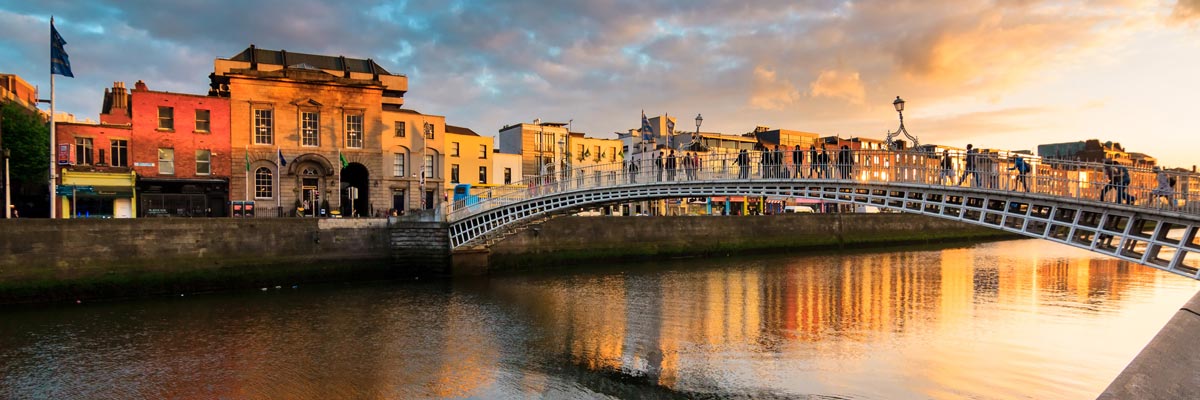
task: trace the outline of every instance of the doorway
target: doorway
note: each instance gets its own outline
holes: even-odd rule
[[[348,217],[363,216],[370,216],[369,187],[369,171],[364,165],[357,163],[351,163],[341,170],[341,214]]]

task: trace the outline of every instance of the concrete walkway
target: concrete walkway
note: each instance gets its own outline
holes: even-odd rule
[[[1114,399],[1200,399],[1200,292],[1187,302],[1098,398],[1103,400]]]

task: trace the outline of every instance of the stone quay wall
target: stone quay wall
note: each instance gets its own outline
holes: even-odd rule
[[[764,216],[722,217],[679,216],[675,217],[559,217],[513,235],[490,247],[489,262],[492,269],[519,269],[544,265],[568,264],[573,262],[711,255],[719,255],[846,248],[892,244],[927,243],[931,244],[958,240],[1016,238],[1014,234],[966,223],[910,214],[809,214],[805,213]]]

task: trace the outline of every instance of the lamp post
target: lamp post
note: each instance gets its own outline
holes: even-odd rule
[[[695,119],[696,130],[692,138],[692,143],[696,143],[699,138],[699,130],[701,125],[703,121],[702,115],[698,113]]]
[[[919,147],[919,140],[915,137],[907,132],[903,123],[903,113],[905,102],[898,95],[893,103],[893,105],[899,116],[899,120],[900,124],[898,130],[894,132],[889,131],[887,134],[887,142],[889,150],[894,150],[896,146],[892,139],[902,133],[912,142],[912,148],[916,148]]]
[[[5,174],[4,178],[5,198],[4,204],[5,216],[6,220],[12,218],[11,211],[12,213],[11,200],[10,182],[9,178],[10,174],[9,169],[9,160],[11,153],[9,148],[3,149],[4,167]]]

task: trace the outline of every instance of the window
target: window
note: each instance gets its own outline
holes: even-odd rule
[[[210,150],[196,150],[196,175],[209,175],[211,172],[211,154]]]
[[[487,168],[488,167],[482,166],[480,167],[479,168],[479,181],[477,181],[481,184],[486,184],[487,182]]]
[[[511,168],[504,168],[504,184],[508,185],[512,183],[512,172]]]
[[[175,173],[174,164],[174,154],[173,149],[167,148],[159,148],[158,152],[159,174],[166,175],[172,175]]]
[[[346,115],[346,146],[352,148],[363,148],[363,115],[361,114]]]
[[[487,149],[487,145],[480,144],[480,149],[479,158],[482,159],[486,159],[488,154]]]
[[[174,130],[173,117],[173,107],[159,106],[158,109],[158,130]]]
[[[98,164],[103,166],[106,162],[106,150],[102,148],[97,150],[98,152]]]
[[[459,165],[457,164],[452,164],[450,174],[450,182],[453,183],[458,183],[460,182],[459,177]]]
[[[200,132],[210,132],[210,111],[208,110],[197,109],[195,112],[195,131]]]
[[[425,126],[425,138],[428,139],[434,139],[435,137],[435,128],[433,124],[426,123]]]
[[[128,144],[126,140],[111,140],[110,143],[111,150],[110,150],[112,161],[111,165],[117,167],[128,167],[128,161],[127,154],[128,148]]]
[[[395,121],[395,137],[402,137],[400,138],[406,137],[406,130],[405,132],[406,127],[404,121]]]
[[[405,155],[401,153],[394,153],[393,170],[393,176],[399,177],[403,177],[405,174]]]
[[[89,138],[75,138],[75,160],[76,164],[85,165],[91,165],[93,162],[93,139]]]
[[[272,178],[273,180],[272,172],[267,167],[260,167],[255,172],[254,183],[255,181],[255,198],[272,198],[273,189],[272,184]]]
[[[616,147],[609,147],[608,154],[609,158],[610,156],[610,161],[611,161],[615,162],[617,158],[617,154],[615,148]]]
[[[460,149],[460,144],[457,142],[453,142],[451,143],[450,156],[453,157],[458,157],[460,153],[459,151]]]
[[[434,155],[425,155],[423,169],[424,167],[424,177],[429,179],[435,178],[434,171]]]
[[[273,111],[269,109],[254,109],[254,144],[273,144]]]
[[[602,152],[601,151],[601,146],[598,146],[598,145],[593,147],[593,151],[590,155],[592,158],[593,156],[596,161],[600,161],[602,157],[601,156]]]
[[[301,134],[302,140],[301,144],[304,146],[319,146],[319,112],[301,112]]]

